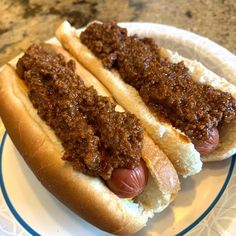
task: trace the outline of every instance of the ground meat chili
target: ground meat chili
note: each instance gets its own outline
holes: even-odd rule
[[[172,63],[166,58],[161,55],[159,47],[149,38],[140,38],[136,35],[130,36],[127,35],[127,30],[118,26],[113,22],[104,24],[94,23],[88,26],[86,30],[81,33],[80,40],[101,60],[105,68],[118,70],[123,80],[138,90],[141,97],[151,110],[160,118],[171,123],[174,127],[178,128],[191,138],[192,142],[195,143],[207,140],[210,132],[214,128],[224,123],[228,123],[235,117],[236,107],[236,102],[232,96],[228,93],[215,89],[211,86],[198,83],[193,80],[183,62],[177,63]]]
[[[138,119],[129,112],[116,112],[114,103],[110,102],[109,98],[105,97],[99,96],[93,87],[86,87],[80,77],[75,74],[75,63],[72,59],[67,63],[61,54],[56,54],[49,46],[45,45],[32,45],[26,52],[23,57],[18,60],[17,67],[18,74],[25,82],[29,90],[29,97],[33,105],[37,110],[39,115],[55,132],[61,141],[65,151],[63,159],[72,162],[75,168],[86,174],[94,176],[100,176],[106,180],[110,178],[113,169],[118,168],[127,168],[131,169],[137,166],[140,162],[143,136],[143,130]]]

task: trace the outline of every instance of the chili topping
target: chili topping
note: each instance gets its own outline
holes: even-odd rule
[[[100,176],[105,179],[109,179],[114,168],[134,168],[140,163],[143,134],[143,130],[138,119],[129,112],[115,112],[115,105],[106,97],[99,96],[93,87],[86,87],[83,81],[75,72],[75,63],[72,59],[66,62],[64,56],[60,54],[56,54],[49,45],[43,44],[41,45],[32,45],[19,60],[17,64],[17,71],[20,76],[25,82],[29,91],[29,97],[34,107],[36,108],[39,115],[55,132],[57,136],[61,141],[65,151],[63,159],[72,162],[74,167],[78,170],[86,174],[94,176]]]
[[[194,143],[199,141],[208,139],[209,134],[212,129],[225,123],[229,123],[235,116],[236,110],[236,100],[228,93],[215,89],[211,86],[194,81],[183,62],[175,63],[171,63],[168,59],[161,55],[160,49],[151,38],[141,38],[136,35],[128,36],[126,28],[121,28],[115,22],[102,24],[96,23],[89,25],[85,31],[81,33],[80,39],[102,62],[104,66],[109,69],[115,68],[120,74],[122,79],[127,83],[134,87],[139,93],[143,100],[152,111],[160,118],[171,123],[174,127],[178,128],[191,138]]]

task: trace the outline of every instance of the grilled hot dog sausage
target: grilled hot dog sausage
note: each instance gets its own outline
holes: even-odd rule
[[[144,189],[147,183],[148,179],[148,170],[143,160],[141,159],[139,166],[133,169],[127,169],[119,168],[114,170],[111,177],[108,181],[106,181],[107,186],[116,194],[120,197],[123,198],[131,198],[136,196],[140,194]]]
[[[209,131],[208,135],[208,139],[195,143],[194,145],[197,151],[202,155],[206,155],[212,152],[217,146],[219,142],[219,133],[217,128],[213,128],[213,129]]]

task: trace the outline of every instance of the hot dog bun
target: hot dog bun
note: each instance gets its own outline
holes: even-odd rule
[[[152,113],[145,104],[135,89],[124,82],[115,70],[110,71],[104,68],[101,62],[86,46],[82,44],[79,37],[82,31],[74,29],[68,22],[64,22],[58,29],[56,34],[62,45],[66,48],[90,71],[106,86],[120,104],[128,110],[136,115],[142,122],[148,133],[169,157],[179,174],[186,176],[192,175],[198,173],[201,169],[202,165],[201,161],[210,161],[221,160],[227,158],[236,152],[236,141],[235,136],[236,120],[234,119],[229,125],[225,125],[220,131],[220,137],[219,144],[213,152],[200,158],[200,154],[198,153],[188,137],[180,131],[167,123],[159,120]],[[201,63],[184,58],[168,50],[162,49],[162,53],[173,62],[177,62],[184,61],[185,65],[189,68],[191,74],[195,80],[212,86],[223,91],[231,93],[235,99],[236,92],[236,88],[224,79],[216,75],[204,67]],[[132,31],[132,34],[137,33]]]
[[[73,211],[94,225],[105,231],[117,234],[129,234],[137,231],[146,225],[148,218],[153,216],[154,212],[162,211],[174,198],[179,190],[179,182],[177,174],[171,163],[166,156],[153,142],[146,134],[144,135],[142,156],[145,161],[151,176],[144,192],[133,200],[120,198],[110,191],[101,179],[88,176],[74,170],[70,164],[62,160],[62,156],[64,151],[59,139],[55,135],[52,129],[45,124],[38,115],[28,97],[27,88],[24,83],[18,76],[15,71],[16,59],[6,65],[0,73],[0,97],[1,101],[0,108],[0,114],[9,135],[26,162],[38,179],[48,190]],[[100,95],[106,96],[110,96],[106,89],[87,71],[78,63],[76,63],[76,71],[85,82],[86,85],[94,87]],[[64,55],[67,61],[72,57],[60,47],[54,45],[53,50]],[[118,110],[124,110],[120,106]]]
[[[105,85],[113,95],[114,97],[120,104],[139,118],[149,134],[153,139],[169,157],[178,173],[184,176],[189,176],[200,172],[202,165],[199,154],[195,149],[189,138],[185,136],[182,132],[174,128],[170,125],[164,122],[159,121],[149,110],[135,89],[124,82],[116,71],[109,71],[104,68],[100,60],[96,58],[88,48],[81,43],[79,37],[80,33],[81,32],[70,26],[69,22],[65,22],[56,30],[56,35],[64,47],[73,55]]]
[[[165,50],[165,53],[171,61],[175,63],[183,61],[188,68],[191,75],[193,79],[201,83],[210,85],[217,89],[221,90],[221,91],[230,93],[236,99],[236,87],[225,79],[217,75],[202,65],[200,62],[196,61],[190,60],[182,56],[175,52],[175,53],[169,50]],[[218,147],[211,153],[205,156],[201,156],[201,160],[205,162],[214,161],[218,161],[223,160],[231,156],[236,153],[236,118],[230,124],[226,124],[219,130],[220,136],[220,141]]]

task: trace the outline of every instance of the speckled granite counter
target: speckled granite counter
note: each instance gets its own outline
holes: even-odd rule
[[[91,0],[68,0],[64,1],[58,0],[0,0],[0,66],[23,50],[31,43],[36,41],[45,40],[53,36],[54,32],[57,27],[63,20],[67,19],[76,27],[84,26],[89,22],[96,19],[103,21],[108,21],[112,20],[121,21],[134,21],[155,22],[172,25],[195,32],[211,39],[220,44],[232,52],[236,53],[236,0],[195,0],[191,1],[181,0],[157,0],[103,0],[99,1]]]

